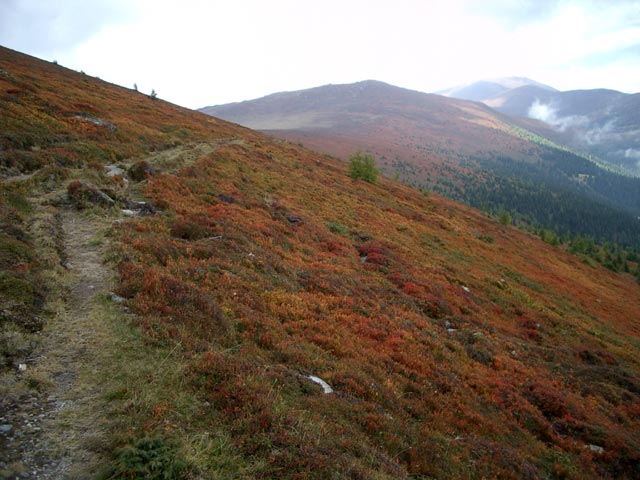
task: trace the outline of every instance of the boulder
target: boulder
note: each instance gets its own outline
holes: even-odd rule
[[[67,191],[73,203],[80,208],[84,208],[88,204],[92,204],[104,207],[112,207],[116,202],[107,194],[95,186],[89,183],[83,181],[75,180],[68,184]]]

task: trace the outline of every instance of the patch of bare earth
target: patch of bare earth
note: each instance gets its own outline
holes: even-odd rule
[[[59,210],[44,203],[36,207],[42,228],[35,234],[37,248],[48,251],[49,282],[59,284],[52,290],[62,292],[57,298],[49,298],[48,309],[51,314],[44,323],[43,331],[35,334],[37,346],[29,358],[24,360],[23,369],[0,375],[0,479],[92,479],[107,463],[122,412],[114,411],[115,406],[105,399],[105,391],[112,387],[105,385],[126,366],[113,360],[122,349],[122,339],[114,331],[113,309],[109,314],[103,303],[115,285],[114,272],[103,261],[108,246],[103,234],[112,227],[112,214],[97,208],[88,212],[77,211],[69,205]],[[188,145],[156,153],[145,159],[157,169],[171,171],[189,165],[223,145],[243,143],[234,139],[224,139],[217,142]],[[140,186],[132,184],[127,190],[129,194],[135,195]],[[127,318],[127,313],[115,313],[119,321]],[[61,197],[59,191],[50,193],[50,198]],[[108,368],[114,369],[113,375],[109,375]],[[26,179],[15,177],[15,181]]]
[[[104,407],[103,394],[97,373],[100,368],[100,351],[109,341],[109,324],[101,320],[95,309],[101,293],[109,292],[114,275],[103,262],[103,245],[95,240],[97,233],[109,225],[109,220],[73,211],[64,211],[58,218],[63,239],[66,270],[57,277],[61,283],[62,298],[52,300],[53,314],[41,332],[39,345],[13,380],[14,387],[0,405],[0,423],[4,431],[0,434],[1,449],[0,478],[43,479],[78,479],[93,478],[102,463],[102,452],[106,451],[108,415]]]

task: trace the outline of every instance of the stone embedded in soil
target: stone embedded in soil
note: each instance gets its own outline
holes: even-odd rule
[[[110,294],[110,298],[112,302],[119,304],[121,304],[125,302],[126,300],[122,297],[112,292]]]
[[[2,424],[4,425],[0,425],[0,433],[6,433],[10,432],[13,428],[14,427],[10,424]]]

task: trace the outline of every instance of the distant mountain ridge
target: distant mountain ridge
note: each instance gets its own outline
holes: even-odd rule
[[[529,86],[536,87],[543,90],[550,91],[556,91],[553,87],[540,83],[525,77],[502,77],[504,78],[487,79],[438,91],[433,93],[449,97],[482,102],[489,99],[514,89]]]
[[[577,233],[618,242],[637,242],[640,237],[640,225],[634,217],[640,214],[640,180],[622,177],[602,169],[586,158],[559,147],[547,139],[532,133],[533,127],[554,132],[550,127],[539,121],[509,117],[481,103],[419,92],[371,80],[352,84],[323,86],[294,92],[284,92],[245,102],[202,108],[203,112],[284,138],[345,159],[356,150],[370,151],[378,160],[379,165],[388,175],[396,175],[406,183],[421,186],[481,208],[497,211],[511,209],[534,224],[553,225],[573,234]],[[532,85],[520,88],[540,88]]]
[[[616,167],[640,176],[640,94],[628,94],[608,89],[574,90],[562,92],[524,77],[520,82],[499,82],[481,81],[462,87],[456,87],[436,92],[445,96],[482,102],[498,111],[509,115],[532,118],[543,122],[547,125],[529,124],[528,128],[559,143],[574,149],[592,154]]]
[[[338,127],[350,117],[357,114],[363,119],[374,110],[383,108],[389,114],[395,105],[403,109],[406,102],[413,101],[419,96],[426,95],[419,92],[397,87],[375,80],[366,80],[360,82],[344,85],[331,84],[298,91],[276,93],[257,99],[223,105],[200,108],[202,112],[239,123],[250,128],[265,130],[286,130],[290,128],[301,129],[333,128]],[[383,102],[375,108],[360,101],[364,97],[377,98]],[[440,101],[434,96],[430,96],[431,103]],[[426,101],[424,96],[421,103]]]

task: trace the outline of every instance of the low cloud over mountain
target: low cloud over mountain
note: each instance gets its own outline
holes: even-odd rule
[[[461,89],[450,89],[441,93],[458,98],[466,98],[482,102],[499,111],[510,115],[535,119],[545,123],[549,127],[530,125],[539,134],[553,137],[554,141],[564,144],[571,148],[597,156],[599,160],[609,164],[614,168],[634,174],[640,174],[640,166],[634,155],[634,151],[640,151],[640,113],[640,94],[631,95],[608,89],[578,90],[561,92],[530,80],[528,82],[512,83],[515,87],[510,89],[507,82],[503,82],[499,89],[486,89],[486,81],[476,83]]]

